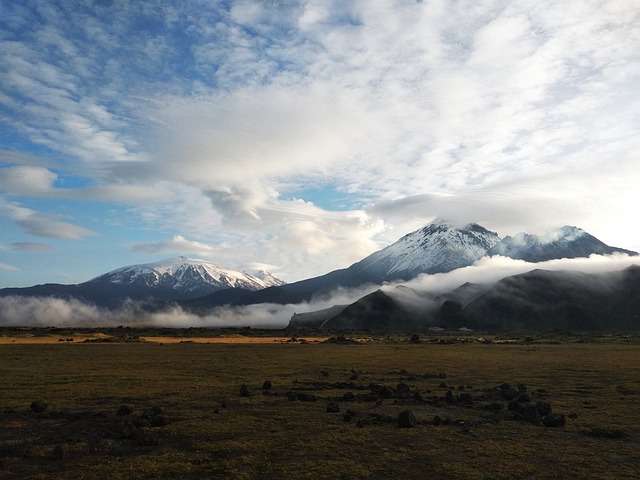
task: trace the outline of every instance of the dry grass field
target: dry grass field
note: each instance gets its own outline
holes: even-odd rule
[[[422,335],[419,342],[411,342],[408,335],[372,336],[355,343],[279,337],[272,332],[246,334],[151,332],[110,336],[113,332],[44,331],[11,331],[0,346],[0,479],[129,479],[133,478],[308,479],[412,479],[434,478],[479,479],[640,479],[640,337],[569,335],[557,334],[505,342],[495,337]],[[549,405],[554,413],[564,414],[565,426],[552,427],[543,424]],[[412,429],[399,426],[399,414],[411,410]],[[130,341],[154,337],[154,341]]]

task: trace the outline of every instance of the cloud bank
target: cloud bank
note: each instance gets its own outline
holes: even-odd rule
[[[409,308],[421,310],[439,306],[433,301],[434,296],[445,293],[467,283],[490,284],[512,275],[516,275],[536,269],[556,271],[567,270],[589,273],[601,273],[621,270],[638,263],[638,258],[622,254],[608,255],[593,255],[587,258],[553,260],[539,263],[533,263],[502,257],[484,257],[472,265],[446,273],[431,275],[422,275],[408,282],[379,285],[366,285],[352,289],[340,289],[309,302],[292,305],[263,304],[233,307],[218,307],[203,315],[197,315],[174,306],[158,312],[147,312],[141,305],[131,302],[116,310],[101,309],[78,301],[39,297],[22,297],[14,296],[0,297],[0,324],[5,326],[114,327],[118,325],[179,328],[194,327],[228,327],[285,328],[293,314],[320,310],[336,305],[347,305],[367,294],[381,288]],[[398,289],[399,284],[410,289]]]

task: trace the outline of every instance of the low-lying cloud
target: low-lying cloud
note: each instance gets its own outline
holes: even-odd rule
[[[621,254],[607,255],[593,255],[587,258],[553,260],[539,263],[531,263],[499,256],[482,258],[472,265],[446,273],[420,276],[408,282],[363,286],[353,289],[338,289],[329,294],[295,305],[264,304],[228,307],[216,307],[205,315],[198,315],[184,310],[178,306],[172,306],[160,311],[150,312],[135,302],[126,303],[119,309],[111,310],[89,305],[78,300],[43,297],[28,297],[14,296],[0,297],[0,326],[74,327],[113,327],[121,325],[145,327],[168,327],[173,328],[206,327],[219,328],[228,327],[285,328],[293,314],[319,310],[336,305],[346,305],[369,293],[381,288],[412,310],[428,308],[436,304],[429,300],[439,294],[445,293],[468,282],[480,284],[494,283],[508,276],[520,274],[536,269],[557,271],[564,270],[588,273],[600,273],[618,271],[640,262],[640,258]],[[401,285],[409,288],[395,288]]]

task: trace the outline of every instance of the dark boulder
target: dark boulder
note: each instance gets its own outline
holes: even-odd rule
[[[41,413],[47,410],[47,405],[44,403],[40,401],[33,401],[30,405],[30,410],[37,413]]]
[[[397,423],[400,428],[413,428],[416,423],[416,418],[411,410],[405,410],[400,412],[397,418]]]
[[[127,405],[120,405],[116,413],[117,415],[122,416],[126,415],[130,415],[132,412],[133,411],[131,407]]]
[[[340,408],[338,403],[334,402],[331,402],[327,404],[326,408],[326,412],[329,413],[338,413],[340,412]]]
[[[245,384],[242,384],[240,388],[240,395],[243,397],[248,397],[251,395],[251,391],[249,387]]]
[[[543,419],[543,424],[547,427],[561,427],[565,425],[566,421],[564,415],[559,413],[553,413],[546,415]]]
[[[540,401],[538,402],[537,402],[535,407],[537,411],[540,416],[546,416],[552,413],[552,409],[550,404],[548,402]]]

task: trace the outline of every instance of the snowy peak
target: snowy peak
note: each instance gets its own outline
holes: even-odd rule
[[[250,269],[242,271],[244,274],[250,276],[259,280],[266,285],[264,287],[281,286],[287,284],[282,280],[276,277],[270,272],[266,270],[260,269]]]
[[[256,275],[222,268],[208,261],[181,256],[152,263],[133,265],[116,269],[93,279],[85,283],[100,283],[104,282],[123,285],[127,285],[179,292],[190,298],[209,294],[219,290],[230,288],[239,288],[254,291],[285,283],[266,271],[256,271]]]
[[[535,235],[524,233],[520,233],[512,237],[508,236],[488,251],[487,256],[499,255],[531,262],[539,262],[553,259],[587,257],[592,254],[601,254],[624,253],[632,255],[637,253],[623,249],[609,246],[583,230],[573,226],[565,226],[542,235]]]
[[[477,224],[469,224],[462,228],[458,228],[442,222],[436,222],[428,225],[403,237],[393,244],[371,255],[349,268],[376,271],[383,280],[402,279],[409,279],[421,273],[439,273],[470,265],[483,256],[486,252],[500,241],[497,233],[492,232]]]

